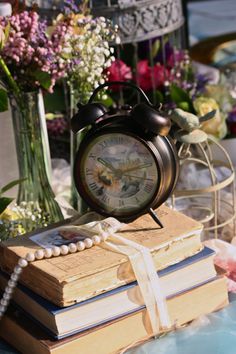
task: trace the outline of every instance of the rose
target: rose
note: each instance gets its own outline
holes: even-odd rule
[[[162,65],[158,63],[154,66],[153,71],[154,78],[155,88],[159,88],[163,87],[165,80],[169,80],[170,78],[170,74],[168,70]]]
[[[153,89],[153,88],[158,89],[162,88],[164,84],[165,80],[168,80],[170,76],[170,72],[162,65],[158,63],[153,66],[153,68],[148,64],[148,60],[142,60],[138,62],[137,67],[137,77],[136,79],[139,86],[145,91],[149,91]]]
[[[108,81],[127,81],[132,80],[132,72],[130,67],[125,64],[122,60],[116,59],[107,70]],[[119,88],[116,86],[115,86],[111,89],[116,90]]]
[[[152,89],[152,82],[151,69],[149,65],[148,64],[148,60],[142,60],[137,63],[137,75],[136,80],[138,84],[144,91],[148,91]]]
[[[218,103],[213,98],[203,97],[203,96],[195,99],[193,103],[195,109],[198,116],[202,116],[209,112],[213,110],[216,110],[215,116],[211,119],[208,121],[202,123],[201,129],[206,132],[206,133],[215,137],[219,139],[221,139],[226,136],[227,130],[227,129],[224,115],[220,112]]]

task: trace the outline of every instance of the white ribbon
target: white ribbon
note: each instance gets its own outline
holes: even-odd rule
[[[160,324],[162,329],[170,328],[171,324],[170,321],[165,297],[161,289],[160,280],[154,266],[151,254],[149,249],[137,243],[127,239],[118,234],[113,234],[109,236],[108,240],[101,244],[101,247],[106,247],[110,250],[126,255],[129,259],[131,264],[145,304],[148,312],[152,328],[153,334],[158,334],[160,330]]]
[[[171,327],[171,324],[167,307],[166,299],[161,289],[160,280],[155,268],[151,254],[149,249],[135,242],[125,238],[118,234],[116,232],[121,230],[123,225],[119,221],[111,217],[100,221],[94,221],[83,225],[77,226],[72,225],[63,227],[64,230],[70,230],[84,237],[91,237],[96,234],[101,235],[105,233],[109,235],[108,239],[104,242],[100,243],[99,246],[106,249],[126,255],[129,259],[147,310],[149,316],[153,334],[157,335],[160,331]]]

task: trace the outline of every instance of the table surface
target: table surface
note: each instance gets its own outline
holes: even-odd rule
[[[200,318],[193,322],[188,326],[170,333],[158,339],[152,340],[138,347],[129,350],[125,354],[200,354],[236,354],[236,294],[230,294],[230,304],[225,309]],[[0,340],[0,354],[14,354],[18,353],[6,343]]]

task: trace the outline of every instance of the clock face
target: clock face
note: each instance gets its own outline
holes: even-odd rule
[[[158,165],[155,156],[149,147],[140,139],[136,138],[133,135],[111,132],[96,135],[85,144],[75,164],[75,181],[78,189],[81,195],[88,203],[92,208],[98,211],[116,216],[131,216],[145,210],[155,198],[159,187],[159,178]]]

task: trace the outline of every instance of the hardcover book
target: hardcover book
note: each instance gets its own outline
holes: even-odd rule
[[[51,339],[45,331],[27,317],[22,312],[11,307],[0,322],[0,336],[22,353],[27,354],[31,353],[38,354],[63,354],[67,353],[72,354],[113,354],[125,347],[151,336],[151,328],[145,308],[128,315],[91,329],[57,341]],[[228,295],[225,277],[219,277],[214,280],[174,297],[168,299],[167,303],[172,325],[177,327],[190,321],[200,316],[217,310],[222,308],[228,304]]]
[[[124,255],[95,246],[80,253],[66,255],[55,258],[40,260],[32,263],[25,269],[20,278],[21,282],[38,294],[59,306],[67,306],[87,299],[134,281],[135,277],[128,260]],[[141,244],[150,249],[156,269],[160,270],[178,262],[199,252],[202,248],[201,238],[202,224],[186,216],[163,205],[158,210],[158,216],[165,228],[160,228],[152,219],[149,215],[142,216],[130,224],[125,225],[124,229],[120,233],[122,236]],[[0,244],[0,266],[3,271],[11,273],[19,258],[24,256],[29,252],[35,251],[41,247],[32,240],[30,235],[8,240]],[[46,231],[36,235],[37,241],[41,236],[50,238],[50,233],[57,233],[56,229],[52,230]]]
[[[93,298],[65,308],[61,308],[51,303],[28,289],[22,285],[18,285],[13,295],[13,301],[33,318],[47,329],[52,336],[58,339],[93,327],[136,311],[144,307],[144,303],[136,282],[131,283],[112,290],[104,294],[101,294]],[[214,251],[206,247],[202,251],[197,254],[182,261],[175,265],[170,266],[158,272],[163,293],[167,297],[175,296],[180,293],[207,282],[216,277],[216,271],[213,263]],[[7,282],[6,274],[0,273],[0,289],[4,289]]]

